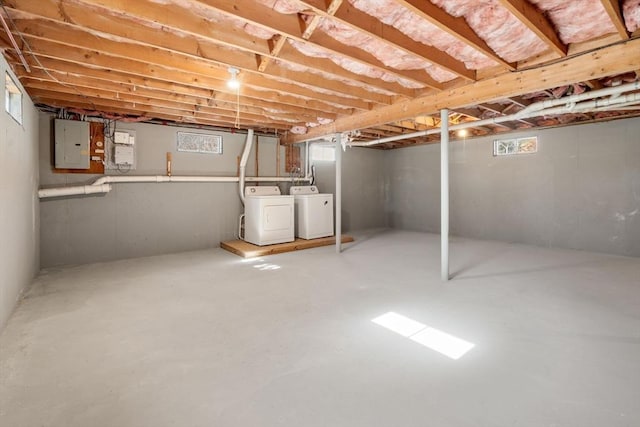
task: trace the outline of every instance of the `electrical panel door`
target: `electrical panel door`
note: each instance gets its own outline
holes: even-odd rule
[[[55,167],[59,169],[89,169],[90,165],[90,137],[89,122],[56,119],[54,123],[55,141]]]

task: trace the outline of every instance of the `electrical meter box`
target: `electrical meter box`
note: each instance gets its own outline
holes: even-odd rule
[[[90,169],[90,137],[89,122],[56,119],[54,123],[54,132],[55,144],[54,151],[55,167],[59,169]]]

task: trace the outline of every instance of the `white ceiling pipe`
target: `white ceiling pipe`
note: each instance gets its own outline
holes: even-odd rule
[[[593,112],[610,110],[618,105],[625,106],[632,105],[640,102],[640,93],[633,93],[622,96],[619,96],[614,98],[596,99],[575,104],[571,104],[564,106],[549,108],[535,112],[536,113],[531,112],[525,117],[534,117],[530,114],[535,114],[535,116],[547,115],[556,115],[566,113],[574,113]]]
[[[494,119],[480,120],[473,122],[467,122],[449,127],[449,130],[454,130],[465,129],[474,126],[464,126],[468,123],[473,123],[477,126],[483,124],[501,123],[503,121],[512,121],[529,117],[534,117],[542,115],[540,114],[527,115],[537,111],[558,105],[569,104],[596,98],[600,98],[606,96],[616,96],[629,91],[640,90],[640,79],[633,82],[618,86],[614,86],[582,93],[578,95],[572,95],[561,98],[537,102],[528,106],[513,115],[499,117],[507,119],[497,122],[491,121]],[[377,139],[373,141],[349,143],[349,146],[356,147],[366,147],[372,145],[382,144],[395,141],[440,133],[440,129],[430,130],[409,133],[402,135],[398,135]],[[328,139],[327,135],[319,138],[314,139],[314,141],[323,141]]]
[[[108,184],[102,184],[100,185],[88,185],[68,187],[41,189],[38,192],[39,198],[47,198],[80,195],[85,195],[103,193],[108,193],[113,188]]]
[[[542,101],[532,104],[515,114],[515,116],[521,115],[525,116],[531,112],[541,110],[560,105],[576,103],[597,98],[609,96],[617,97],[620,94],[636,90],[640,90],[640,81],[636,80],[636,81],[624,85],[614,86],[593,91],[585,92],[581,94],[573,95],[561,98]]]
[[[253,142],[253,129],[249,129],[247,135],[242,155],[239,166],[239,183],[238,190],[241,201],[243,205],[245,201],[244,190],[245,180],[246,166]]]
[[[626,105],[640,101],[639,93],[633,93],[623,96],[619,96],[614,98],[596,99],[589,101],[578,103],[573,103],[567,102],[568,98],[557,104],[561,107],[541,109],[534,108],[529,110],[526,114],[522,114],[523,110],[512,115],[504,116],[481,120],[466,122],[450,126],[449,129],[452,131],[476,127],[491,124],[497,124],[509,121],[534,117],[591,111],[596,108],[596,111],[604,111],[604,107],[611,107],[617,105]],[[364,147],[405,139],[413,138],[441,133],[439,128],[438,128],[401,135],[393,136],[365,142],[348,144],[351,146]],[[615,88],[628,91],[630,86],[636,85],[623,85]],[[607,88],[607,92],[610,96],[611,88]],[[589,94],[595,94],[600,91],[589,92]],[[546,103],[546,101],[532,105]]]

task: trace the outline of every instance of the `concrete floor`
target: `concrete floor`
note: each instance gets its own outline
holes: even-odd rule
[[[218,249],[56,269],[44,270],[0,337],[0,425],[9,427],[192,426],[421,426],[640,426],[640,259],[458,239],[452,242],[452,270],[457,277],[446,285],[439,280],[439,239],[436,235],[396,231],[356,234],[357,241],[338,257],[331,246],[247,261]],[[371,319],[391,310],[476,344],[456,361],[372,323]]]

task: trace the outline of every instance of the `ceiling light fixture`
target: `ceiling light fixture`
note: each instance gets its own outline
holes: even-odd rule
[[[229,67],[227,71],[231,74],[231,78],[227,81],[227,86],[231,89],[237,90],[240,86],[240,82],[237,78],[239,71],[239,69],[233,67]]]
[[[463,138],[467,136],[468,134],[468,133],[467,129],[462,129],[458,131],[457,134],[459,137],[463,137]]]

